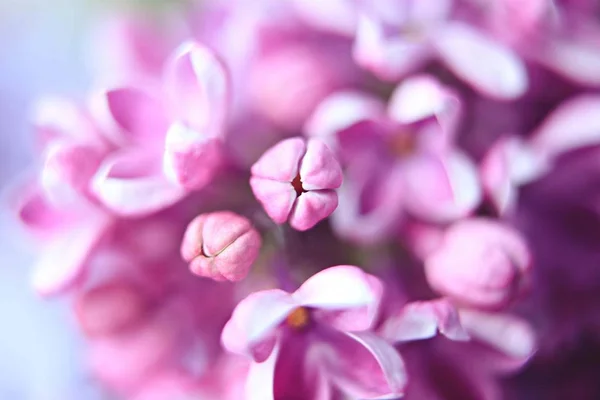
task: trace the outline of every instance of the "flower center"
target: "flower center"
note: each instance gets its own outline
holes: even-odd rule
[[[410,155],[414,153],[417,147],[416,142],[411,134],[407,132],[399,132],[391,138],[389,145],[392,153],[397,156],[402,158]]]
[[[287,325],[297,330],[300,330],[307,326],[310,321],[310,315],[308,310],[304,307],[299,307],[294,310],[287,316],[286,321]]]
[[[297,197],[299,197],[302,193],[306,193],[308,191],[303,188],[301,180],[299,173],[293,180],[291,183],[296,193]]]

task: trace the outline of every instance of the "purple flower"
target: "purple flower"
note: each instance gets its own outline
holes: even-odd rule
[[[301,138],[291,138],[280,142],[268,150],[251,168],[252,176],[250,180],[250,184],[255,195],[273,221],[279,224],[289,221],[293,228],[303,231],[311,228],[334,211],[338,204],[338,196],[335,190],[341,185],[343,179],[340,165],[331,150],[321,141],[317,139],[311,139],[307,141]]]
[[[109,90],[98,105],[98,113],[108,111],[107,121],[116,124],[120,142],[127,149],[114,155],[104,163],[95,178],[93,187],[95,195],[109,208],[117,213],[125,215],[137,215],[150,213],[179,201],[190,191],[200,189],[207,185],[219,168],[221,161],[222,138],[228,103],[228,77],[223,65],[207,47],[189,42],[180,46],[166,65],[164,91],[156,97],[142,90],[133,87]]]
[[[329,268],[314,275],[292,294],[276,289],[253,293],[239,304],[222,332],[222,343],[229,351],[250,356],[254,359],[246,386],[248,398],[278,399],[299,398],[329,398],[339,390],[351,396],[363,398],[375,398],[401,396],[406,382],[402,361],[398,355],[385,341],[368,331],[375,321],[382,292],[382,285],[377,279],[352,266],[339,266]]]
[[[324,101],[306,125],[308,135],[324,138],[339,153],[342,163],[346,165],[345,182],[340,189],[340,202],[338,210],[332,215],[332,221],[338,234],[362,242],[379,241],[395,230],[406,211],[423,219],[433,221],[448,221],[468,215],[479,203],[481,192],[475,167],[468,157],[452,145],[455,126],[459,110],[457,97],[432,78],[425,75],[407,80],[396,89],[387,108],[379,101],[369,96],[352,92],[338,93]]]
[[[33,287],[42,295],[53,295],[70,289],[84,276],[86,263],[93,249],[97,247],[114,221],[113,217],[98,205],[91,189],[91,183],[99,165],[112,149],[110,145],[86,110],[67,100],[58,98],[45,98],[37,104],[33,120],[40,146],[44,149],[44,160],[42,169],[35,179],[27,178],[27,182],[21,186],[16,194],[15,208],[20,222],[31,232],[42,240],[42,249],[39,260],[33,271]]]

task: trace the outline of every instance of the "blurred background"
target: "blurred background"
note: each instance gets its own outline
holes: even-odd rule
[[[52,93],[81,97],[90,82],[90,65],[86,59],[91,27],[98,19],[116,7],[122,8],[141,6],[133,1],[53,0],[50,7],[48,0],[1,0],[0,6],[0,185],[4,195],[9,184],[31,168],[34,154],[33,141],[29,119],[32,104],[38,95]],[[60,301],[41,300],[31,289],[28,269],[35,255],[16,236],[19,231],[12,216],[2,207],[0,218],[0,322],[0,400],[46,400],[97,399],[104,398],[84,374],[80,349],[82,345],[71,320],[69,309]],[[151,0],[142,5],[150,8],[160,3]]]

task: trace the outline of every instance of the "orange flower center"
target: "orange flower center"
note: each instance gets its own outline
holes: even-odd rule
[[[295,329],[299,330],[305,327],[309,323],[310,319],[310,315],[308,310],[304,307],[299,307],[294,310],[287,316],[286,321],[287,325]]]
[[[405,132],[400,132],[391,139],[389,143],[392,153],[397,156],[402,158],[411,155],[416,149],[416,142],[413,136]]]

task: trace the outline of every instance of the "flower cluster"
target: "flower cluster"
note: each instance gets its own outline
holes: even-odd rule
[[[594,1],[436,0],[209,0],[175,12],[179,25],[122,16],[108,24],[92,50],[106,59],[85,102],[57,97],[40,98],[32,118],[42,161],[37,173],[23,181],[14,205],[20,220],[42,247],[33,276],[33,286],[40,295],[69,297],[77,324],[88,341],[89,368],[94,378],[119,397],[136,400],[211,399],[287,400],[344,399],[500,399],[505,388],[501,380],[557,350],[594,326],[594,318],[572,317],[597,299],[590,269],[598,258],[598,147],[600,139],[600,25],[592,18],[599,11]]]

